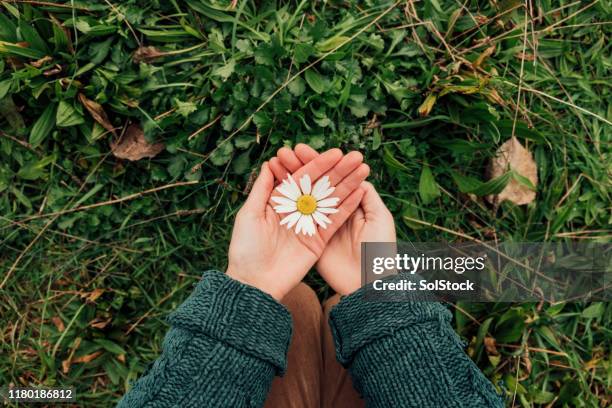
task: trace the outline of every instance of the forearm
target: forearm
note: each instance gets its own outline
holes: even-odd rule
[[[286,354],[291,335],[291,319],[287,310],[268,295],[256,289],[233,280],[218,272],[206,272],[192,294],[169,318],[171,328],[164,341],[162,354],[149,371],[141,377],[119,403],[119,407],[162,407],[173,406],[196,407],[254,407],[263,405],[273,377],[284,371],[286,364]]]
[[[376,408],[393,406],[414,407],[503,407],[503,403],[492,385],[463,351],[463,345],[450,325],[451,313],[442,305],[435,302],[379,302],[363,299],[364,290],[362,289],[343,299],[331,312],[330,321],[334,335],[339,359],[350,370],[355,387],[365,399],[368,407]]]

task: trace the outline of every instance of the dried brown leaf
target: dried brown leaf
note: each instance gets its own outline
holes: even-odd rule
[[[105,291],[106,290],[101,288],[97,288],[90,292],[85,292],[80,295],[84,299],[89,302],[95,302]]]
[[[145,138],[144,133],[138,125],[130,125],[121,139],[116,143],[111,141],[111,148],[114,155],[119,158],[134,161],[144,158],[153,158],[162,151],[165,147],[163,143],[150,144]]]
[[[523,59],[526,61],[534,61],[536,58],[534,54],[528,53],[520,52],[515,55],[517,59]]]
[[[71,364],[72,364],[72,359],[76,351],[80,346],[82,339],[81,337],[77,337],[74,341],[69,355],[66,359],[62,361],[62,370],[65,375],[69,372]]]
[[[529,180],[533,186],[537,186],[537,166],[531,153],[518,141],[516,137],[513,137],[501,145],[497,152],[496,157],[492,159],[490,166],[490,178],[493,179],[505,174],[507,171],[512,170]],[[487,200],[494,204],[507,200],[519,205],[523,205],[531,203],[536,198],[536,192],[517,180],[512,178],[505,187],[499,194],[487,196]]]
[[[6,56],[8,57],[4,57],[6,62],[7,62],[12,69],[17,70],[23,68],[25,65],[22,60],[17,57],[11,56]]]
[[[488,355],[497,355],[499,354],[496,347],[496,342],[495,338],[491,337],[485,337],[484,341],[484,345]]]
[[[104,128],[115,135],[115,130],[102,106],[98,103],[94,101],[89,99],[83,94],[79,92],[78,96],[79,100],[87,110],[96,122],[97,122]]]
[[[484,62],[489,57],[495,52],[496,48],[496,44],[493,44],[485,49],[477,58],[473,63],[472,65],[476,68],[481,66]]]
[[[483,92],[483,93],[491,102],[496,103],[502,106],[506,106],[506,103],[496,89],[491,89],[487,92]]]
[[[65,326],[63,322],[60,317],[56,316],[51,319],[56,328],[59,332],[63,332],[65,330]]]
[[[476,14],[474,17],[474,18],[479,25],[483,25],[488,23],[489,19],[490,18],[485,15],[480,14]]]
[[[47,55],[40,59],[29,63],[36,68],[40,68],[40,67],[48,62],[52,61],[52,57]]]
[[[48,77],[51,76],[56,75],[62,72],[62,66],[58,64],[57,64],[52,68],[43,72],[43,75]]]
[[[110,317],[107,319],[105,319],[98,317],[89,322],[89,325],[94,328],[102,329],[106,327],[111,321],[112,320]]]
[[[150,62],[156,59],[165,55],[164,52],[160,51],[155,47],[151,46],[142,46],[135,51],[132,56],[133,62],[137,63],[142,62]]]
[[[103,351],[96,351],[96,352],[82,356],[74,358],[71,361],[72,364],[81,363],[88,363],[92,361],[98,357],[103,354]]]
[[[66,359],[62,361],[62,371],[65,375],[66,374],[69,372],[71,364],[71,359]]]
[[[437,99],[437,95],[432,93],[427,96],[423,103],[422,103],[418,109],[419,116],[424,117],[428,116],[432,109]]]

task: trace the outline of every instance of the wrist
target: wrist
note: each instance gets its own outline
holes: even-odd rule
[[[284,291],[281,290],[275,285],[261,280],[256,277],[243,274],[239,273],[234,267],[228,266],[226,273],[227,276],[243,284],[253,287],[262,291],[273,297],[275,300],[280,301],[285,295]]]

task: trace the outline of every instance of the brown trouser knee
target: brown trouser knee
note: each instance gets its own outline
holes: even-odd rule
[[[336,359],[334,342],[328,320],[331,309],[339,300],[338,294],[327,300],[322,308],[313,290],[302,282],[281,301],[291,312],[293,323],[293,334],[287,357],[288,361],[287,371],[284,377],[274,379],[271,389],[265,404],[265,408],[312,408],[317,407],[332,408],[357,408],[366,406],[353,387],[349,373]]]

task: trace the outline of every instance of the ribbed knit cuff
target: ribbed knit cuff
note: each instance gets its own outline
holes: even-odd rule
[[[332,310],[330,314],[330,323],[335,343],[338,359],[345,367],[349,366],[355,355],[360,349],[369,343],[388,336],[401,329],[415,324],[429,321],[444,320],[450,322],[452,315],[441,303],[430,301],[379,301],[372,299],[366,299],[368,287],[363,287],[352,294],[343,298]]]
[[[284,374],[287,362],[286,357],[291,337],[292,323],[289,311],[269,295],[258,289],[244,284],[230,278],[220,271],[208,271],[203,273],[202,278],[189,298],[167,317],[171,325],[200,333],[229,345],[239,350],[269,363],[274,366],[278,375]]]

